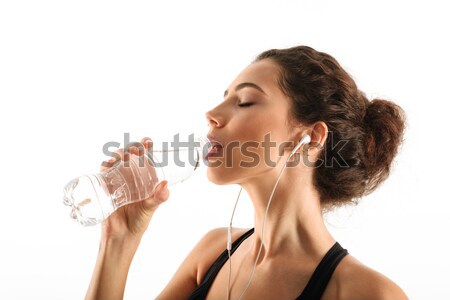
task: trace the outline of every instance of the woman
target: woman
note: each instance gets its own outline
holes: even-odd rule
[[[224,101],[206,114],[210,127],[210,137],[223,145],[223,155],[209,158],[208,179],[217,184],[239,184],[249,195],[254,207],[254,229],[234,228],[232,232],[233,252],[231,261],[226,255],[227,227],[210,230],[191,251],[157,299],[302,299],[407,299],[405,293],[391,280],[362,264],[338,244],[325,227],[322,214],[330,208],[352,202],[370,193],[387,178],[393,159],[402,140],[406,119],[401,108],[392,102],[380,99],[368,100],[345,70],[329,55],[306,46],[266,51],[240,73],[225,92]],[[165,181],[150,199],[122,207],[102,223],[102,239],[98,259],[86,299],[122,299],[128,270],[134,254],[155,210],[170,196]],[[308,134],[311,142],[302,146],[296,155],[301,158],[291,167],[282,168],[286,159],[280,158],[291,153],[295,145]],[[249,140],[259,142],[250,159],[242,145]],[[278,176],[283,169],[272,202],[267,203]],[[255,263],[257,267],[248,286],[249,278]],[[142,143],[150,147],[152,142],[143,138]],[[269,203],[271,210],[263,221]],[[267,149],[267,136],[271,147]],[[226,147],[232,143],[240,146]],[[244,168],[242,162],[248,162]]]

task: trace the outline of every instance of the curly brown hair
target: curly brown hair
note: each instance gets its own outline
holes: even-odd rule
[[[289,118],[305,125],[311,125],[318,121],[323,121],[328,126],[328,130],[332,137],[327,139],[314,168],[313,182],[319,193],[322,204],[336,206],[351,202],[356,203],[358,199],[373,192],[389,175],[392,163],[403,140],[406,120],[406,116],[402,108],[391,101],[380,99],[369,101],[364,93],[358,89],[354,80],[341,66],[334,57],[307,46],[299,46],[285,49],[272,49],[264,52],[257,56],[255,62],[265,59],[269,59],[275,62],[280,68],[279,85],[282,90],[292,101],[292,109]],[[337,152],[332,149],[341,140],[346,141],[346,145]],[[345,160],[345,166],[338,164],[323,164],[334,161]]]

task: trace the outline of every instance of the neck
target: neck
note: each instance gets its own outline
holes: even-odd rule
[[[304,170],[297,170],[290,168],[285,169],[272,198],[264,225],[264,233],[262,234],[264,216],[266,212],[266,208],[280,168],[275,168],[259,177],[241,184],[249,195],[254,205],[254,223],[255,231],[252,235],[251,244],[245,251],[255,260],[260,249],[261,241],[265,241],[258,260],[258,264],[262,263],[264,260],[291,254],[296,256],[304,254],[309,256],[320,257],[330,248],[335,241],[324,225],[319,195],[312,183],[312,175]]]

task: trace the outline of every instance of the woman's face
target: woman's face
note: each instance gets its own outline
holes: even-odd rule
[[[279,68],[272,60],[265,59],[252,64],[243,70],[231,84],[225,92],[223,101],[205,114],[209,123],[211,135],[222,143],[223,147],[216,156],[208,158],[208,179],[217,184],[242,183],[249,179],[265,175],[264,173],[272,171],[284,153],[293,148],[294,144],[288,144],[287,141],[293,141],[294,137],[290,135],[287,118],[291,100],[282,92],[278,85]]]

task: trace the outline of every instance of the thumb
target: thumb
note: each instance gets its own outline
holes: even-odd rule
[[[170,193],[167,187],[169,183],[165,180],[160,183],[157,186],[153,195],[148,199],[144,200],[144,205],[145,207],[150,209],[155,208],[160,204],[166,201],[169,197]]]
[[[157,188],[156,192],[155,193],[155,200],[156,200],[161,203],[166,201],[168,198],[170,193],[168,187],[167,189],[168,183],[168,181],[164,180]]]

